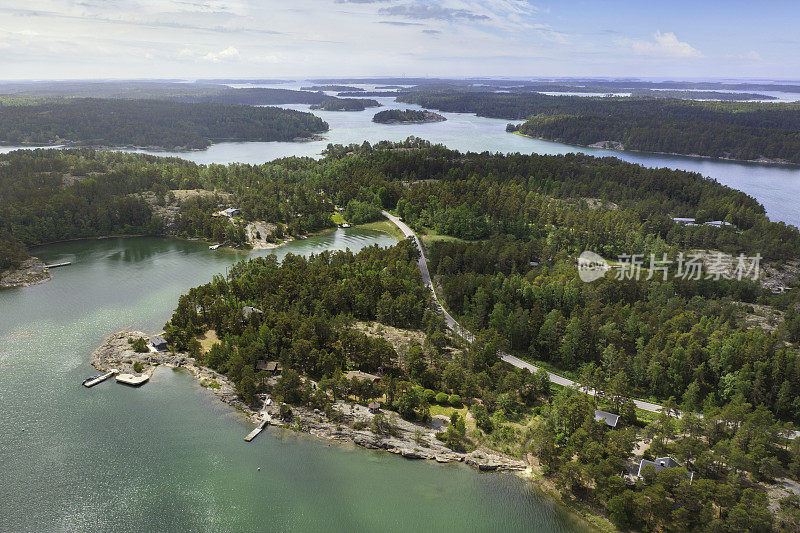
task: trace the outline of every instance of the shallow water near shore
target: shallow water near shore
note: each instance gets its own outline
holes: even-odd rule
[[[242,439],[252,426],[238,413],[198,385],[188,372],[158,368],[149,384],[137,390],[108,381],[88,390],[80,385],[82,379],[96,372],[87,364],[91,352],[109,333],[129,328],[157,333],[167,320],[180,294],[202,283],[240,259],[274,253],[282,258],[287,252],[306,254],[327,249],[357,249],[374,244],[389,246],[395,241],[382,233],[350,228],[292,243],[276,250],[254,252],[210,251],[204,243],[160,238],[102,239],[55,244],[35,250],[45,261],[70,260],[73,266],[53,270],[53,280],[41,286],[0,291],[0,472],[0,531],[157,531],[180,530],[402,531],[413,530],[468,531],[574,531],[578,526],[544,499],[531,492],[529,484],[510,475],[480,473],[462,465],[444,465],[410,461],[393,455],[329,443],[291,432],[270,429],[248,445]]]

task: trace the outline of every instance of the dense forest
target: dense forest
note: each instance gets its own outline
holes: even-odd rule
[[[323,101],[336,98],[325,95],[321,90],[312,91],[277,88],[251,87],[237,88],[211,81],[188,83],[145,81],[48,81],[46,82],[0,82],[0,100],[26,104],[68,98],[137,99],[168,100],[229,104],[250,105],[317,104]]]
[[[412,138],[404,142],[327,147],[324,159],[289,158],[262,165],[198,165],[176,159],[85,150],[24,150],[0,156],[0,256],[12,262],[23,246],[64,238],[112,233],[159,233],[166,230],[158,208],[180,189],[215,192],[180,202],[175,234],[229,232],[234,236],[238,223],[210,216],[219,207],[238,206],[244,220],[265,220],[295,231],[328,226],[336,204],[353,223],[371,220],[383,209],[394,210],[423,236],[439,293],[448,309],[478,336],[469,346],[447,334],[416,268],[417,248],[405,240],[393,248],[321,254],[313,257],[264,258],[238,264],[230,273],[184,295],[164,331],[174,348],[187,350],[202,363],[231,377],[245,402],[255,404],[257,393],[269,392],[288,404],[315,408],[335,418],[334,399],[381,400],[385,408],[411,420],[427,420],[433,408],[461,409],[439,438],[456,451],[486,446],[519,456],[532,453],[543,471],[566,496],[594,506],[620,527],[652,531],[701,529],[766,531],[792,522],[798,502],[787,499],[771,514],[763,484],[785,476],[800,477],[800,441],[785,442],[785,424],[800,423],[800,316],[796,289],[777,296],[751,280],[603,278],[588,284],[579,280],[574,258],[586,248],[610,258],[627,252],[674,256],[695,247],[761,255],[776,263],[800,256],[798,229],[769,221],[755,199],[694,173],[641,167],[611,158],[461,153]],[[500,349],[549,367],[606,392],[600,399],[552,386],[545,377],[505,366],[497,357]],[[422,331],[426,338],[401,358],[389,342],[357,331],[354,320]],[[682,468],[649,472],[636,482],[621,476],[641,442],[646,457],[673,456],[696,476],[690,485]],[[258,360],[280,360],[285,371],[271,390],[255,367]],[[627,399],[646,396],[670,406],[661,416],[644,416]],[[622,414],[624,426],[613,431],[594,421],[595,406]],[[754,326],[742,317],[755,307],[772,309],[776,319],[770,326]],[[730,221],[731,227],[685,226],[673,222],[672,215]],[[382,372],[380,384],[343,379],[344,371]],[[213,328],[221,341],[203,352],[195,336]],[[705,415],[675,417],[678,409]],[[262,310],[244,316],[244,305]]]
[[[142,146],[169,149],[193,149],[204,148],[216,141],[290,141],[297,138],[306,138],[328,130],[328,124],[310,113],[274,108],[201,103],[185,103],[148,100],[86,99],[73,99],[33,105],[0,107],[0,144],[45,144],[68,143],[107,146]]]
[[[257,392],[269,392],[290,405],[317,409],[336,420],[335,399],[381,400],[385,408],[405,418],[425,421],[433,407],[467,405],[475,424],[467,426],[457,413],[439,437],[456,451],[484,445],[517,454],[532,453],[563,495],[598,507],[616,526],[650,531],[699,529],[767,531],[793,523],[797,502],[787,498],[773,517],[762,484],[786,475],[800,476],[800,445],[785,446],[783,421],[799,421],[800,369],[796,348],[798,316],[790,311],[797,302],[788,295],[775,297],[751,282],[601,280],[590,285],[579,282],[571,255],[577,248],[569,235],[583,235],[581,218],[613,217],[594,229],[611,234],[604,246],[626,243],[669,249],[681,240],[644,234],[635,214],[637,181],[646,177],[663,185],[657,196],[694,183],[708,195],[678,197],[670,207],[698,208],[701,201],[733,206],[762,219],[758,206],[745,196],[692,174],[669,171],[669,175],[623,163],[629,179],[609,176],[606,191],[582,172],[596,160],[584,156],[544,157],[461,154],[412,140],[398,145],[330,147],[319,186],[340,203],[393,208],[421,232],[432,230],[462,239],[430,242],[431,263],[447,306],[478,334],[478,341],[453,352],[414,264],[416,249],[407,241],[385,251],[374,247],[358,254],[328,253],[306,259],[290,256],[280,266],[273,258],[241,263],[229,274],[184,295],[165,329],[171,343],[233,379],[244,400],[255,405]],[[552,387],[545,378],[505,366],[497,359],[500,348],[574,374],[581,382],[608,392],[600,399]],[[427,340],[401,359],[388,342],[367,336],[351,327],[354,319],[425,331]],[[749,327],[738,318],[736,301],[769,304],[786,311],[786,322],[772,332]],[[645,457],[675,456],[685,467],[657,473],[648,470],[635,483],[623,476],[641,439],[648,444]],[[580,189],[584,182],[620,205],[592,210],[559,194]],[[642,418],[626,398],[651,394],[669,406],[660,416]],[[285,370],[272,389],[255,367],[258,360],[279,360]],[[626,427],[612,431],[593,419],[596,406],[621,413]],[[538,210],[547,210],[552,221],[500,222],[510,211],[529,217]],[[380,384],[344,379],[344,372],[354,369],[382,373]],[[194,337],[214,328],[221,342],[204,353]],[[552,179],[543,169],[557,168],[564,190],[555,185],[548,196],[533,193]],[[786,229],[793,254],[800,244],[796,229]],[[676,416],[678,408],[705,413],[704,418]],[[244,316],[243,306],[255,306],[263,312]],[[482,235],[463,235],[480,225]],[[526,159],[542,173],[524,168]],[[478,173],[488,184],[478,187]],[[376,431],[390,431],[384,421]]]
[[[448,112],[467,112],[489,117],[529,121],[519,126],[509,126],[509,131],[518,131],[524,134],[573,144],[586,145],[607,141],[621,142],[626,149],[696,155],[744,160],[771,159],[800,163],[800,104],[745,103],[735,102],[699,102],[669,99],[616,97],[593,98],[570,96],[551,96],[534,93],[508,93],[447,91],[437,92],[417,91],[401,94],[396,100]]]
[[[447,119],[441,115],[427,111],[407,109],[405,110],[393,109],[377,112],[373,118],[373,122],[385,124],[400,123],[414,123],[437,122],[445,121]]]

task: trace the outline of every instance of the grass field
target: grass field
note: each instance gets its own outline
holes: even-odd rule
[[[399,241],[403,240],[405,238],[400,230],[391,222],[385,219],[356,226],[360,228],[368,229],[382,232],[387,234]]]

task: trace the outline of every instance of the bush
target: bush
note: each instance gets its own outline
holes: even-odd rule
[[[147,343],[144,338],[141,337],[134,340],[129,339],[129,343],[130,343],[134,351],[138,353],[145,353],[149,352],[149,347],[148,349]]]
[[[280,406],[280,412],[279,410],[280,418],[284,420],[289,420],[293,417],[293,413],[291,408],[288,404],[284,403],[283,402]]]
[[[436,402],[443,405],[448,403],[448,395],[442,392],[441,392],[437,394],[435,398]]]
[[[143,364],[139,361],[137,361],[133,363],[133,371],[136,373],[141,373],[143,369]]]
[[[423,399],[428,405],[433,404],[436,400],[436,392],[430,389],[425,389],[423,395]]]
[[[460,397],[458,394],[454,394],[449,397],[449,403],[454,407],[458,408],[462,406],[462,402]]]

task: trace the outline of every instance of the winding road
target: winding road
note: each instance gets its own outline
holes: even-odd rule
[[[398,217],[386,211],[382,211],[383,215],[400,229],[404,236],[413,239],[420,252],[418,260],[418,265],[423,281],[431,290],[435,303],[440,309],[448,327],[455,333],[470,343],[474,340],[474,335],[459,324],[443,306],[436,293],[428,267],[428,262],[421,242],[415,232]],[[584,387],[572,380],[548,371],[550,381],[559,385],[567,387],[575,387],[592,396],[602,395],[602,391]],[[540,368],[500,350],[499,355],[501,360],[518,368],[527,369],[532,372],[537,372]],[[648,412],[659,413],[663,410],[663,406],[641,400],[631,399],[636,407]],[[793,431],[788,436],[791,440],[800,436],[800,431]]]

